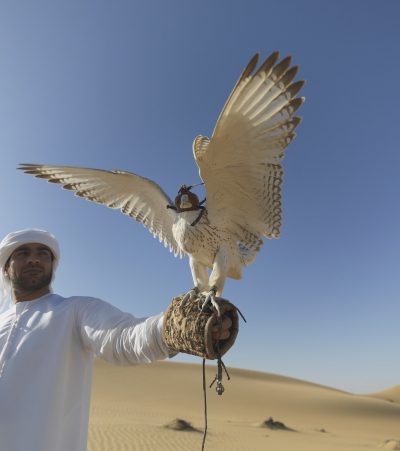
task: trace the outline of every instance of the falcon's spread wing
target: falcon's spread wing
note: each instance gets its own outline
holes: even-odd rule
[[[226,103],[216,124],[211,140],[199,135],[193,143],[194,156],[202,179],[205,185],[209,218],[212,224],[231,231],[242,241],[247,243],[249,233],[253,238],[265,236],[269,238],[279,237],[282,216],[281,203],[281,188],[283,173],[281,162],[285,149],[295,136],[294,130],[301,120],[293,114],[303,104],[304,98],[295,97],[303,85],[303,81],[292,83],[297,71],[297,66],[289,68],[291,60],[289,56],[276,65],[279,55],[276,51],[253,73],[258,61],[258,55],[254,56],[242,74]]]
[[[62,184],[64,189],[71,190],[78,196],[114,209],[119,209],[123,213],[142,223],[156,237],[177,256],[184,256],[172,234],[172,226],[176,217],[176,212],[165,207],[172,204],[171,200],[158,184],[148,179],[129,172],[121,171],[107,171],[88,168],[26,164],[21,164],[18,169],[39,178],[46,178],[49,182]]]

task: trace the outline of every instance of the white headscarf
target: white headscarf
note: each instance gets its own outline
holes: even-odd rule
[[[0,243],[0,313],[5,309],[11,290],[11,285],[8,279],[4,274],[5,265],[9,258],[16,249],[24,244],[33,243],[40,243],[50,248],[54,256],[53,267],[53,281],[54,277],[54,273],[58,265],[60,257],[60,253],[58,241],[56,239],[53,235],[46,231],[38,229],[27,229],[19,231],[13,232],[7,235]]]

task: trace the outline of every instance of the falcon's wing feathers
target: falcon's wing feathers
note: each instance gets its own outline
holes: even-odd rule
[[[56,166],[29,164],[22,164],[17,168],[28,174],[45,179],[49,182],[62,184],[64,189],[75,191],[75,195],[120,211],[141,223],[157,238],[177,256],[183,256],[172,234],[172,227],[177,213],[171,209],[166,209],[167,205],[172,205],[172,201],[159,185],[148,179],[129,172],[121,171],[108,171],[96,169],[64,166]]]
[[[293,115],[305,100],[301,97],[295,97],[303,85],[303,81],[292,83],[298,68],[290,66],[291,58],[287,57],[277,64],[279,53],[274,51],[254,74],[258,56],[254,57],[243,72],[222,111],[215,127],[211,140],[200,135],[196,138],[193,145],[194,156],[202,179],[205,183],[208,213],[211,223],[232,231],[241,240],[247,241],[244,235],[244,231],[255,237],[277,238],[279,236],[282,216],[281,203],[281,187],[283,176],[281,162],[285,149],[295,136],[294,130],[302,119]]]

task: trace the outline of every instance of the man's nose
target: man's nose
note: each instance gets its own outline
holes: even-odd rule
[[[33,253],[28,256],[28,263],[32,264],[39,263],[40,259],[38,254],[35,254]]]

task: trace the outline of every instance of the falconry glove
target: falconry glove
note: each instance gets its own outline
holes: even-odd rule
[[[164,316],[163,334],[163,338],[168,347],[173,351],[186,353],[202,357],[206,359],[213,360],[221,357],[231,348],[235,341],[239,330],[239,323],[238,310],[233,304],[226,300],[221,298],[216,298],[215,302],[218,303],[220,310],[220,317],[214,308],[209,308],[201,309],[204,302],[204,297],[198,296],[189,302],[183,302],[184,294],[174,298]],[[212,337],[212,332],[214,327],[222,323],[223,318],[228,316],[231,320],[230,335],[227,339],[215,341]]]

